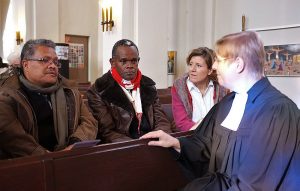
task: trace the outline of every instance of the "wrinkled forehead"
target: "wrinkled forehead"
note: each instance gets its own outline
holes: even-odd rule
[[[120,58],[137,58],[139,56],[138,53],[137,49],[133,46],[119,46],[116,51],[116,56]]]
[[[53,47],[44,46],[40,45],[42,46],[37,46],[35,50],[33,55],[45,56],[49,57],[56,58],[57,56],[55,49],[51,48]]]

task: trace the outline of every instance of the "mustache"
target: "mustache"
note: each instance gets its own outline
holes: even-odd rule
[[[48,70],[44,73],[47,74],[53,74],[57,75],[58,73],[58,71],[54,70]]]

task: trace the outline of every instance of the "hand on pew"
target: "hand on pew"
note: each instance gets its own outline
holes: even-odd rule
[[[148,142],[148,145],[153,146],[159,146],[167,148],[172,147],[178,152],[180,153],[180,144],[178,139],[173,137],[170,135],[161,130],[157,130],[159,131],[153,131],[146,134],[139,138],[142,139],[148,139],[155,138],[159,140],[152,140]]]

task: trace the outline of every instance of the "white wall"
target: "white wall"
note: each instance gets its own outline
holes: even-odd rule
[[[244,13],[246,17],[246,28],[258,28],[265,27],[286,25],[291,24],[300,24],[299,10],[300,2],[299,0],[266,0],[262,1],[258,0],[229,0],[225,1],[221,0],[216,0],[215,25],[215,40],[228,33],[237,32],[241,30],[241,18]]]
[[[35,0],[35,21],[35,34],[34,38],[44,38],[53,40],[55,42],[59,42],[59,7],[58,0],[45,0],[41,1],[39,0]]]
[[[300,76],[298,77],[268,77],[272,85],[273,85],[278,89],[284,94],[286,95],[296,103],[299,109],[300,109]]]
[[[99,45],[98,38],[98,31],[100,27],[98,11],[98,0],[91,0],[87,1],[77,0],[65,0],[61,1],[57,0],[42,0],[44,1],[36,0],[26,0],[26,11],[27,39],[36,38],[45,38],[53,40],[55,42],[64,42],[65,33],[66,34],[89,36],[89,81],[94,82],[94,80],[102,74],[102,64],[100,67],[98,54],[102,56],[98,49]]]
[[[216,0],[215,25],[215,40],[226,34],[241,31],[241,18],[244,13],[246,17],[246,29],[253,29],[296,24],[300,24],[300,18],[299,14],[300,0],[263,0],[265,1],[257,0],[229,0],[225,1],[221,0]],[[300,43],[300,28],[296,28],[294,29],[287,29],[263,32],[259,32],[265,45],[287,44],[294,43]],[[300,109],[300,77],[268,77],[273,85],[293,100],[298,106]]]
[[[177,77],[181,76],[186,70],[186,58],[192,49],[204,46],[211,48],[214,42],[214,8],[215,0],[179,0],[178,19],[178,24],[177,28],[178,32],[178,42],[177,73]]]
[[[111,57],[112,48],[115,42],[123,38],[123,18],[126,17],[126,14],[124,15],[122,7],[123,7],[123,0],[102,0],[101,5],[104,5],[104,8],[112,6],[113,8],[113,18],[115,26],[112,29],[112,31],[109,31],[101,32],[102,40],[102,44],[103,48],[102,53],[103,73],[105,73],[109,70],[111,66],[110,65],[109,60]],[[133,26],[128,27],[132,29]],[[130,11],[133,8],[129,8]],[[101,76],[100,74],[99,77]]]
[[[182,75],[186,70],[185,58],[191,49],[201,46],[212,47],[213,31],[213,19],[214,1],[208,0],[163,0],[165,1],[157,0],[137,0],[135,5],[137,8],[137,19],[134,25],[137,28],[134,34],[135,39],[140,51],[141,61],[139,66],[143,74],[144,74],[152,78],[156,83],[158,88],[164,88],[168,86],[167,65],[167,51],[174,46],[177,50],[177,59],[176,76]],[[177,19],[174,23],[169,17],[174,11]],[[172,8],[176,10],[169,10]]]
[[[139,48],[141,60],[140,59],[139,67],[144,75],[151,77],[157,84],[157,88],[167,87],[167,37],[167,21],[168,21],[166,12],[168,9],[168,1],[154,0],[138,0],[138,39],[137,43]]]
[[[65,42],[65,34],[89,36],[89,77],[89,81],[94,82],[96,78],[100,76],[101,72],[98,61],[98,56],[100,53],[98,49],[98,30],[100,30],[100,21],[98,13],[98,0],[90,0],[86,1],[78,0],[64,0],[59,2],[59,42]]]

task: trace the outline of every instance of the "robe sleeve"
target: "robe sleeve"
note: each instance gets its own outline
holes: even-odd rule
[[[216,104],[208,113],[204,119],[194,131],[194,134],[190,137],[185,137],[179,139],[181,147],[181,152],[179,160],[185,164],[187,168],[193,171],[194,175],[198,177],[203,175],[207,173],[211,152],[213,130],[215,122],[215,116],[217,112],[218,108],[218,104]]]
[[[232,185],[229,190],[298,190],[300,186],[300,165],[295,163],[295,159],[299,154],[300,135],[299,131],[300,123],[300,116],[299,111],[295,104],[288,102],[277,104],[272,104],[269,108],[265,108],[257,114],[258,118],[258,126],[253,127],[253,133],[250,139],[250,146],[240,167],[237,174],[231,181]],[[290,184],[286,185],[288,181]]]

